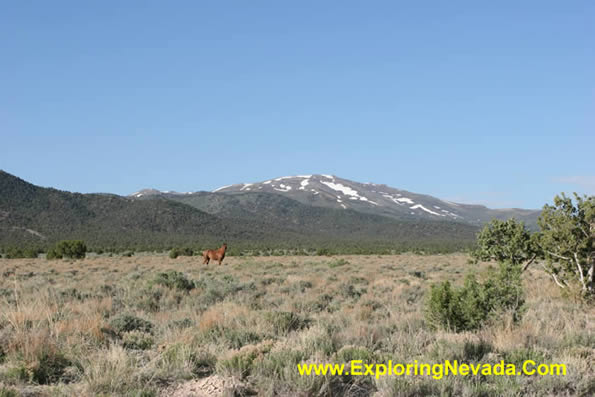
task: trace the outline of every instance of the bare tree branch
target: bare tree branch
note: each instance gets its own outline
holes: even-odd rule
[[[575,251],[574,256],[575,262],[577,266],[579,275],[579,278],[582,286],[582,290],[585,291],[587,290],[587,287],[585,283],[582,266],[581,267],[580,261],[576,252]]]
[[[537,257],[537,254],[534,254],[532,258],[526,263],[522,270],[523,273],[534,261]]]
[[[571,260],[570,258],[559,255],[554,253],[550,251],[545,251],[549,254],[555,257],[565,260]]]
[[[557,285],[563,289],[566,288],[567,283],[566,285],[563,285],[558,279],[554,273],[549,271],[548,270],[545,265],[542,264],[543,267],[546,272],[547,273],[551,275],[554,281]]]

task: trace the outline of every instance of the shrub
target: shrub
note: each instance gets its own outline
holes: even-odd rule
[[[490,276],[484,285],[485,293],[490,305],[497,311],[506,311],[511,313],[515,322],[519,321],[524,313],[525,309],[524,304],[525,302],[521,276],[522,270],[520,266],[505,262],[500,264],[498,271],[492,271]]]
[[[307,354],[303,351],[287,349],[267,353],[262,359],[255,361],[256,372],[262,377],[268,378],[273,377],[282,378],[284,369],[294,370],[297,364],[306,359],[307,359]]]
[[[26,258],[37,258],[39,253],[39,251],[38,250],[29,248],[30,249],[27,249],[23,250],[23,257]]]
[[[331,249],[325,248],[320,248],[316,250],[316,255],[321,256],[331,256],[332,254],[330,250]]]
[[[340,363],[348,363],[353,360],[360,360],[366,363],[372,363],[378,360],[378,358],[374,353],[370,352],[367,348],[358,346],[344,346],[336,353],[335,362]]]
[[[476,362],[481,360],[485,356],[493,351],[493,346],[488,342],[484,340],[477,341],[479,342],[465,341],[463,348],[463,357],[460,359],[465,362]]]
[[[345,297],[346,298],[350,298],[356,300],[360,298],[361,296],[367,292],[367,288],[356,288],[353,284],[347,283],[345,283],[340,285],[338,289],[339,294]]]
[[[426,305],[425,317],[428,324],[432,329],[441,328],[452,328],[457,329],[461,318],[460,311],[458,307],[458,302],[457,291],[453,290],[449,281],[446,281],[441,283],[432,285]]]
[[[177,258],[179,256],[193,256],[193,251],[191,248],[187,247],[182,247],[184,248],[179,247],[175,247],[169,252],[169,257],[173,259]]]
[[[217,372],[230,376],[235,376],[242,379],[249,375],[253,368],[253,363],[258,356],[258,352],[254,350],[248,351],[241,351],[226,359],[223,359],[216,363]]]
[[[195,283],[192,281],[187,279],[183,273],[175,271],[169,271],[160,273],[153,279],[152,283],[164,286],[171,289],[176,289],[185,291],[189,291],[195,288]]]
[[[34,364],[28,366],[27,369],[30,380],[39,384],[49,384],[61,381],[67,367],[71,366],[71,361],[67,359],[64,355],[59,352],[51,351],[46,351],[39,356]]]
[[[259,342],[263,339],[263,336],[252,331],[248,330],[243,327],[242,328],[228,327],[216,327],[201,336],[202,340],[206,342],[211,342],[224,345],[232,349],[239,349],[245,346],[255,344]]]
[[[308,325],[309,321],[292,312],[276,311],[274,312],[270,312],[266,314],[266,318],[273,328],[276,334],[285,334],[292,331],[297,330],[304,328]]]
[[[192,373],[198,377],[207,376],[211,374],[215,371],[216,361],[217,363],[217,357],[210,353],[205,351],[199,350],[201,351],[190,353],[190,361],[192,364]]]
[[[20,394],[17,390],[13,388],[8,388],[3,386],[1,387],[0,388],[0,397],[16,397],[20,396]]]
[[[310,311],[316,313],[327,310],[330,304],[333,300],[333,296],[325,293],[316,297],[311,301],[306,304],[306,308]]]
[[[56,246],[50,249],[47,254],[47,259],[59,259],[64,258],[81,259],[85,257],[87,250],[85,243],[81,240],[63,240],[56,244]]]
[[[22,249],[18,248],[10,248],[8,249],[7,249],[4,256],[8,259],[25,258],[37,258],[39,251],[40,250],[29,248]]]
[[[57,251],[56,247],[54,247],[49,249],[46,255],[46,259],[51,260],[57,259],[61,259],[62,257],[62,255]]]
[[[425,272],[419,271],[412,271],[408,273],[414,277],[419,278],[425,280],[427,279]]]
[[[127,349],[140,350],[146,350],[151,348],[154,343],[153,339],[150,335],[143,332],[129,332],[124,334],[123,339],[123,347]]]
[[[507,263],[502,263],[497,272],[491,272],[484,284],[478,282],[473,275],[467,276],[463,287],[456,289],[451,287],[448,281],[432,286],[426,305],[425,315],[428,324],[432,329],[441,328],[457,332],[478,329],[492,316],[504,311],[511,312],[515,321],[519,321],[523,313],[524,299],[520,275],[521,271],[520,265],[511,265]]]
[[[506,362],[513,364],[518,367],[521,367],[525,361],[529,360],[533,360],[537,363],[545,363],[548,361],[548,357],[543,353],[539,351],[531,349],[522,348],[509,351],[504,353],[504,358]]]
[[[188,318],[183,318],[185,319],[171,321],[170,325],[174,328],[183,329],[191,327],[195,325],[193,321],[192,320]]]
[[[153,324],[146,320],[128,314],[124,314],[113,318],[110,322],[110,326],[119,334],[126,332],[139,331],[147,333],[151,332],[153,328]]]
[[[349,261],[346,260],[342,258],[340,258],[329,263],[329,268],[333,268],[343,266],[349,264]]]

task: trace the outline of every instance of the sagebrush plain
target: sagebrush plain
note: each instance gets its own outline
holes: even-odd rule
[[[229,395],[298,396],[561,396],[586,396],[595,394],[595,313],[592,306],[581,305],[566,297],[536,265],[523,274],[527,306],[521,321],[515,324],[505,313],[479,331],[459,333],[430,330],[424,322],[424,299],[431,284],[445,279],[460,285],[465,274],[473,271],[481,278],[491,264],[470,264],[466,255],[308,256],[228,257],[222,265],[203,265],[200,257],[169,258],[166,254],[138,254],[128,257],[90,255],[84,260],[0,259],[0,395],[77,396],[204,396]],[[520,364],[525,358],[545,363],[564,363],[567,367],[567,376],[451,376],[438,380],[428,377],[298,376],[297,362],[344,363],[358,358],[370,363],[392,361],[432,363],[455,359],[469,363],[497,363],[501,360]]]

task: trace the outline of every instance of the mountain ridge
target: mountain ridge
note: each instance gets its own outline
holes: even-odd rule
[[[359,211],[310,206],[282,195],[255,192],[229,193],[198,192],[189,194],[163,193],[128,197],[101,193],[83,194],[36,186],[0,170],[0,247],[30,245],[47,247],[59,239],[83,239],[92,247],[130,247],[143,250],[162,249],[181,244],[201,247],[226,241],[235,247],[318,247],[323,246],[350,247],[351,252],[365,252],[373,247],[387,249],[410,247],[441,247],[448,250],[463,248],[471,244],[477,231],[476,227],[455,222],[439,222],[417,219],[399,220]]]
[[[441,199],[425,194],[416,193],[382,184],[357,182],[328,174],[311,174],[279,177],[259,182],[241,183],[224,186],[215,189],[210,193],[237,194],[258,191],[258,192],[280,194],[310,206],[343,209],[351,209],[356,211],[389,217],[400,220],[413,220],[419,218],[435,220],[445,220],[456,221],[479,226],[494,218],[503,219],[514,217],[524,222],[531,228],[535,228],[540,210],[513,208],[492,209],[480,204],[472,204],[458,203]],[[171,198],[176,196],[197,194],[199,192],[192,193],[162,192],[151,190],[151,196],[160,195]],[[141,192],[132,195],[138,197],[150,195]]]

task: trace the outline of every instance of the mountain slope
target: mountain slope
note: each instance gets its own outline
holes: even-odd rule
[[[343,209],[351,209],[361,212],[391,217],[402,220],[412,220],[419,219],[456,221],[476,225],[481,225],[494,218],[503,219],[514,217],[525,222],[530,226],[534,226],[540,211],[536,210],[510,209],[495,210],[479,205],[460,204],[438,199],[434,197],[393,188],[386,185],[356,182],[330,175],[302,175],[298,176],[282,177],[256,183],[245,183],[221,187],[213,192],[232,194],[251,192],[273,193],[280,194],[308,205],[320,207]]]
[[[224,239],[237,238],[250,234],[255,240],[269,234],[247,223],[239,225],[223,220],[192,207],[174,201],[157,198],[153,200],[136,200],[115,195],[103,194],[86,194],[72,193],[35,186],[0,170],[0,244],[20,244],[24,242],[48,244],[57,240],[75,238],[83,239],[92,245],[109,246],[154,245],[165,246],[177,243],[204,242],[219,242]]]
[[[472,241],[477,230],[476,227],[458,222],[444,222],[422,219],[398,220],[383,216],[356,211],[312,206],[304,204],[279,194],[252,192],[244,192],[233,194],[200,192],[188,195],[165,195],[170,199],[184,203],[206,212],[223,218],[263,222],[270,225],[279,225],[285,229],[303,235],[324,237],[328,239],[345,239],[367,241],[388,241],[411,242],[420,241],[449,242]]]
[[[184,194],[153,192],[134,197],[124,197],[108,194],[79,194],[35,186],[0,170],[0,246],[23,245],[47,246],[60,239],[83,239],[93,247],[117,247],[164,248],[172,245],[187,244],[199,247],[219,243],[224,239],[233,247],[297,247],[312,248],[324,246],[357,248],[350,252],[362,252],[373,247],[392,249],[435,247],[446,250],[467,246],[473,241],[477,227],[455,222],[439,222],[423,219],[398,220],[387,217],[357,211],[311,206],[278,194],[251,192],[207,193]]]

